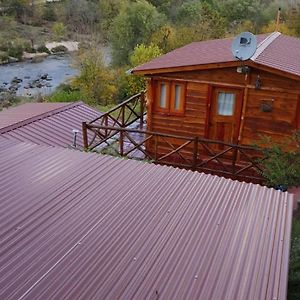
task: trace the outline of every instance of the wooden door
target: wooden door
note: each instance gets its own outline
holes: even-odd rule
[[[236,144],[238,143],[239,128],[241,116],[242,104],[242,90],[237,89],[219,88],[214,88],[212,94],[210,115],[209,124],[209,139],[222,141],[224,142]],[[221,149],[223,147],[217,147]]]

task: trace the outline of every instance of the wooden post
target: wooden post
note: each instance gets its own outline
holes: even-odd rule
[[[279,31],[280,19],[281,12],[281,8],[279,7],[277,14],[276,27],[275,31]]]
[[[125,106],[124,106],[120,109],[122,109],[121,114],[121,129],[119,133],[120,137],[119,138],[119,151],[121,156],[125,155],[124,154],[124,134],[123,130],[125,127]]]
[[[193,155],[192,170],[196,170],[197,166],[198,149],[198,137],[195,137],[194,140]]]
[[[233,149],[232,160],[232,175],[235,175],[236,169],[235,165],[236,167],[236,165],[238,150],[237,146],[236,145]]]
[[[143,128],[144,119],[143,121],[144,114],[145,94],[144,92],[141,92],[140,99],[140,127],[141,131]]]
[[[155,142],[155,143],[154,147],[155,145],[154,150],[154,157],[156,163],[157,160],[157,142],[158,144],[157,138],[157,134],[155,134],[154,136]]]
[[[88,150],[88,139],[87,130],[87,126],[86,122],[82,122],[82,132],[83,138],[84,150]]]

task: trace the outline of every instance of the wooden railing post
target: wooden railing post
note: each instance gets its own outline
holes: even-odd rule
[[[87,150],[88,148],[88,139],[87,130],[87,126],[86,122],[82,122],[82,130],[83,140],[84,150]]]
[[[198,150],[198,137],[195,137],[194,140],[193,151],[193,155],[192,170],[196,170],[197,166]]]
[[[158,143],[157,138],[157,134],[155,134],[154,137],[155,141],[154,146],[154,155],[155,163],[157,160],[157,156],[158,144],[157,146]]]
[[[144,113],[145,97],[145,93],[143,92],[141,92],[140,99],[140,129],[144,128],[143,127],[144,121],[143,119],[144,117]]]
[[[119,151],[121,156],[125,155],[124,154],[124,134],[123,129],[124,129],[126,125],[125,124],[125,106],[124,106],[120,109],[122,109],[121,114],[121,130],[119,132]]]
[[[237,156],[238,148],[236,145],[233,149],[232,160],[232,175],[235,176],[236,168],[236,164]]]

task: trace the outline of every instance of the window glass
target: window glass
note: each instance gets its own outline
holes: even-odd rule
[[[230,93],[220,92],[218,95],[218,114],[224,116],[231,116],[234,114],[235,100],[235,95],[234,93]]]
[[[162,83],[160,87],[160,107],[162,108],[166,108],[166,102],[167,92],[167,88],[165,83]]]
[[[175,110],[179,110],[180,108],[180,104],[181,90],[181,86],[179,85],[175,85],[175,101],[174,106]]]

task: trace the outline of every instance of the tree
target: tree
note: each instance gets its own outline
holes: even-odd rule
[[[74,87],[79,89],[86,98],[86,102],[92,104],[98,104],[107,105],[114,102],[115,95],[117,91],[114,82],[114,75],[112,71],[107,67],[105,65],[102,52],[94,48],[93,49],[80,55],[79,57],[80,75],[74,80],[73,85]]]
[[[134,50],[130,57],[130,61],[131,67],[135,67],[137,66],[145,63],[156,57],[161,56],[162,52],[157,45],[151,44],[148,46],[141,44],[142,45],[137,45]],[[136,75],[130,75],[128,79],[129,86],[129,90],[131,94],[135,94],[145,90],[146,86],[146,80],[144,77]]]
[[[156,8],[145,0],[140,0],[140,1],[132,3],[121,10],[118,16],[114,20],[110,37],[111,41],[113,61],[114,65],[123,65],[128,64],[129,56],[137,44],[149,44],[152,33],[161,27],[165,19],[165,16],[159,13]]]
[[[77,33],[83,34],[87,34],[95,31],[95,25],[100,21],[100,16],[98,6],[95,2],[91,1],[83,0],[69,0],[65,5],[65,15],[68,25],[70,29]]]
[[[53,24],[52,29],[55,39],[56,40],[60,41],[65,35],[66,33],[66,28],[63,23],[59,22],[57,22]]]

